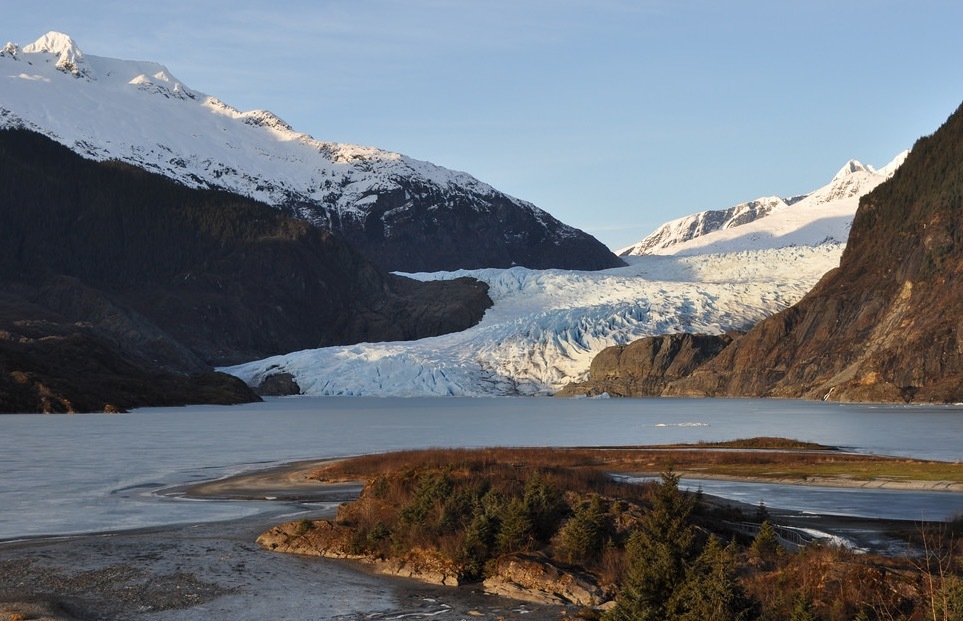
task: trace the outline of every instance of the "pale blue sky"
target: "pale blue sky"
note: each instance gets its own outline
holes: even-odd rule
[[[0,39],[27,45],[50,29],[68,33],[87,54],[160,62],[189,87],[216,96],[239,109],[265,108],[318,139],[377,146],[468,172],[502,190],[532,202],[615,248],[634,243],[664,221],[706,209],[718,209],[765,195],[793,195],[820,187],[851,157],[879,167],[937,127],[963,100],[963,3],[953,0],[876,1],[544,0],[296,0],[277,3],[205,0],[166,0],[162,2],[43,0],[4,11]]]

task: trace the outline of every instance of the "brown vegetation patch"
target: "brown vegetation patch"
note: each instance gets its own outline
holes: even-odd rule
[[[500,448],[411,451],[367,456],[328,463],[312,475],[323,480],[367,479],[359,500],[342,505],[334,522],[290,522],[262,535],[259,541],[268,548],[310,554],[363,557],[380,571],[445,584],[482,581],[489,591],[521,599],[587,607],[579,618],[626,619],[811,619],[815,620],[954,619],[963,614],[963,568],[960,563],[959,519],[937,530],[919,529],[919,557],[891,559],[813,543],[797,552],[783,550],[764,512],[747,515],[734,508],[717,509],[678,489],[678,475],[664,470],[661,483],[634,485],[615,482],[609,473],[657,469],[667,464],[679,467],[786,469],[799,462],[811,470],[829,465],[880,470],[893,465],[908,468],[948,468],[956,465],[847,454],[810,445],[792,451],[773,447],[799,447],[794,441],[766,438],[736,442],[741,450],[718,450],[731,447],[692,447],[589,449]],[[731,521],[764,523],[754,540]]]
[[[328,464],[314,472],[310,477],[325,481],[366,480],[386,473],[417,467],[442,467],[487,476],[495,475],[496,469],[508,473],[499,476],[517,476],[531,469],[540,469],[566,478],[581,476],[575,472],[634,473],[656,473],[668,470],[695,476],[718,475],[804,482],[809,479],[835,478],[841,481],[859,481],[878,480],[963,483],[963,464],[846,453],[823,446],[777,438],[757,438],[716,444],[670,445],[663,447],[430,449],[360,456]],[[604,494],[597,486],[604,483],[596,481],[591,489]],[[573,483],[564,482],[566,488]]]

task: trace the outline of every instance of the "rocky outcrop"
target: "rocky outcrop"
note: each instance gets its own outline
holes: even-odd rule
[[[226,365],[312,347],[368,341],[415,339],[463,329],[475,324],[491,305],[486,285],[468,277],[452,281],[420,282],[385,273],[333,235],[255,201],[223,192],[193,190],[124,164],[87,161],[51,140],[24,130],[0,131],[0,282],[7,297],[7,317],[16,324],[43,319],[33,327],[52,326],[94,341],[105,359],[113,352],[114,381],[96,383],[109,391],[96,400],[144,405],[155,403],[147,392],[137,399],[123,391],[138,382],[126,382],[120,370],[130,364],[144,371],[186,375],[209,371],[212,365]],[[88,390],[72,381],[73,371],[48,360],[41,377],[56,378],[68,393]],[[19,367],[4,359],[3,373],[33,373],[41,335],[34,329],[34,354],[19,357]]]
[[[575,605],[589,607],[598,606],[606,596],[596,581],[591,575],[563,570],[544,557],[515,554],[501,557],[495,563],[492,574],[483,583],[486,592],[531,602],[564,605]]]
[[[116,319],[117,330],[99,330],[89,322],[77,322],[6,292],[0,296],[0,413],[34,412],[55,413],[90,412],[117,412],[146,405],[171,406],[192,403],[234,404],[260,400],[243,382],[229,375],[211,372],[195,358],[183,352],[179,344],[153,330],[135,331],[137,338],[127,345],[118,346],[113,336],[126,333],[126,321]],[[191,373],[177,373],[146,362],[144,357],[155,351],[160,356],[172,351],[170,361],[184,359]],[[144,343],[144,350],[131,355],[138,342]],[[99,308],[110,308],[94,298],[90,303]]]
[[[258,545],[273,551],[331,558],[342,558],[358,560],[370,566],[376,573],[415,579],[432,584],[455,586],[459,585],[459,567],[453,562],[434,550],[420,548],[411,550],[402,556],[387,559],[352,553],[354,530],[326,520],[300,520],[279,525],[257,537]]]
[[[712,335],[680,333],[640,339],[628,345],[613,346],[604,349],[592,360],[588,381],[566,385],[556,396],[560,397],[609,395],[626,397],[660,395],[669,383],[686,377],[702,364],[718,355],[732,340],[732,335]]]
[[[301,394],[301,389],[295,380],[294,376],[289,373],[275,373],[265,377],[256,388],[258,394],[266,396],[291,396]]]
[[[354,529],[325,520],[300,520],[279,525],[260,535],[257,539],[258,544],[271,551],[334,558],[353,559],[364,563],[380,574],[411,578],[432,584],[456,586],[460,583],[462,568],[435,550],[421,548],[413,549],[398,557],[384,558],[352,553]],[[513,554],[501,557],[495,562],[490,575],[483,583],[486,592],[531,602],[566,605],[595,606],[605,599],[606,595],[593,577],[587,574],[563,570],[543,556]]]
[[[828,273],[798,304],[760,323],[690,375],[668,383],[658,394],[673,396],[783,397],[876,402],[963,402],[963,230],[963,107],[959,108],[934,135],[920,139],[895,175],[861,200],[839,268]]]

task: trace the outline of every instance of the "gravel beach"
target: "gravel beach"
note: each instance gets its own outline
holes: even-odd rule
[[[151,621],[203,619],[212,621],[282,619],[301,620],[478,619],[485,620],[560,619],[565,608],[528,604],[483,594],[478,587],[438,587],[404,579],[374,575],[357,563],[267,552],[255,543],[256,536],[278,523],[295,518],[332,518],[337,503],[357,495],[359,484],[325,485],[300,476],[309,466],[301,463],[167,492],[177,495],[225,499],[273,498],[277,511],[239,520],[77,536],[33,539],[0,543],[0,621],[16,619],[97,620],[133,619]]]

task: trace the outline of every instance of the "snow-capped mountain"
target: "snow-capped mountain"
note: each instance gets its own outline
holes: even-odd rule
[[[815,245],[826,242],[845,243],[860,198],[892,176],[909,153],[904,151],[879,171],[854,159],[847,162],[828,184],[808,194],[788,198],[764,197],[726,209],[705,211],[668,222],[639,242],[616,252],[621,256],[636,256],[648,254],[685,254],[747,250],[764,246]]]
[[[85,54],[68,35],[52,32],[26,47],[8,43],[0,52],[0,128],[27,128],[48,136],[86,157],[98,160],[117,159],[166,176],[192,187],[226,189],[270,204],[337,232],[385,268],[409,271],[523,265],[539,268],[551,267],[601,269],[622,263],[596,239],[559,221],[532,204],[506,195],[469,175],[376,148],[320,141],[296,131],[268,110],[242,111],[182,84],[165,66],[152,62],[120,60]]]

